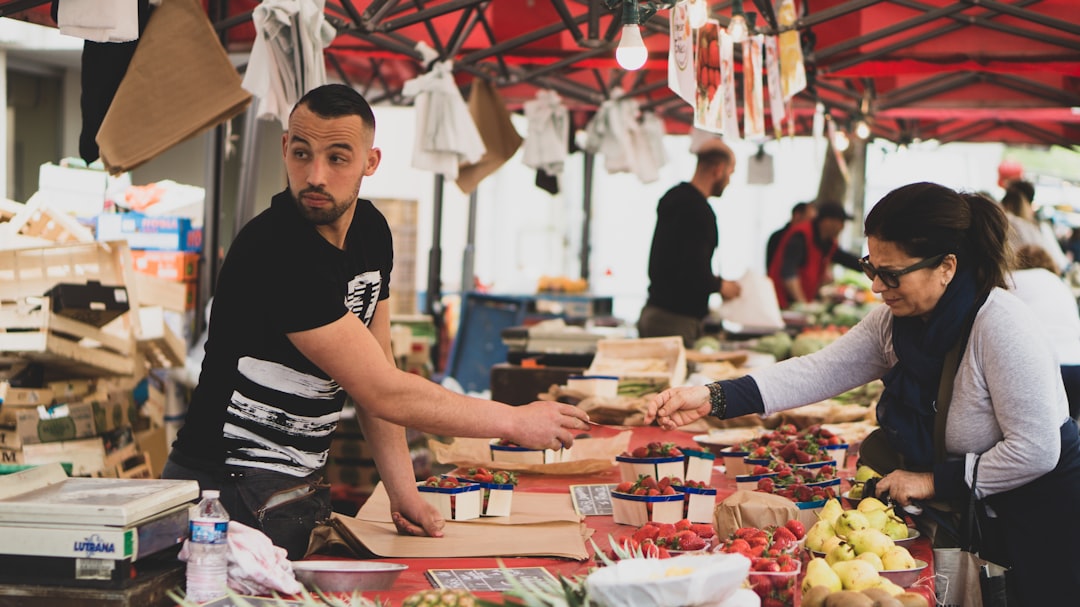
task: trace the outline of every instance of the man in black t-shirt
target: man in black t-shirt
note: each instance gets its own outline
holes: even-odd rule
[[[262,530],[293,559],[304,557],[312,528],[330,515],[329,490],[322,477],[331,439],[347,395],[356,403],[359,420],[389,498],[394,523],[402,534],[440,536],[444,520],[418,495],[403,426],[448,436],[505,438],[533,449],[569,446],[578,432],[588,428],[587,415],[574,407],[545,401],[517,407],[452,393],[419,376],[395,368],[390,343],[389,285],[393,262],[391,232],[383,215],[368,200],[358,199],[360,184],[378,168],[382,152],[373,146],[375,123],[371,109],[360,94],[345,85],[327,85],[308,92],[292,111],[282,145],[289,188],[274,197],[269,208],[245,225],[227,252],[215,294],[202,372],[162,477],[198,480],[202,489],[218,489],[232,519]]]
[[[661,198],[657,210],[657,220],[650,251],[648,271],[650,282],[647,301],[637,323],[638,335],[642,337],[681,336],[686,347],[691,347],[702,334],[710,295],[719,292],[724,299],[737,297],[741,291],[738,283],[725,280],[713,273],[712,258],[719,241],[716,216],[708,201],[708,196],[720,196],[728,184],[735,165],[734,152],[717,137],[705,141],[696,151],[698,159],[693,180],[676,185]]]

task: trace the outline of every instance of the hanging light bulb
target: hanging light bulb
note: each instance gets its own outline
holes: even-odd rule
[[[708,5],[707,0],[690,0],[688,15],[691,28],[698,29],[704,25],[708,18]]]
[[[842,152],[846,151],[850,145],[850,141],[848,135],[842,130],[837,129],[834,134],[833,139],[833,146],[837,151]]]
[[[616,50],[616,60],[622,68],[632,71],[642,68],[648,59],[648,50],[645,46],[640,31],[640,27],[636,24],[623,24],[620,42]]]
[[[869,125],[864,119],[860,119],[855,126],[855,135],[860,139],[865,140],[869,138],[871,134],[871,130]]]

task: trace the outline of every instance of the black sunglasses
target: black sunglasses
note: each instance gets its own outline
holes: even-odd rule
[[[947,254],[942,254],[925,259],[905,268],[898,270],[885,270],[875,268],[869,261],[869,255],[859,259],[859,265],[868,278],[872,281],[877,277],[881,279],[882,283],[889,288],[898,288],[901,276],[923,268],[934,267],[941,263]]]

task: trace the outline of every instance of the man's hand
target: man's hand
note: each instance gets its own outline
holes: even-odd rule
[[[570,447],[578,433],[589,428],[588,414],[574,406],[547,401],[537,401],[526,405],[511,408],[512,413],[515,417],[513,436],[504,437],[524,447],[532,449],[558,449]]]
[[[741,293],[741,285],[737,282],[733,281],[721,280],[721,283],[719,292],[722,298],[726,300],[738,297]]]
[[[415,500],[411,497],[396,504],[391,504],[392,519],[399,534],[417,536],[443,537],[442,531],[445,521],[436,508],[422,498],[417,493]]]
[[[644,418],[645,424],[651,424],[654,418],[660,426],[666,430],[672,430],[697,420],[707,415],[711,407],[709,389],[705,386],[685,386],[666,390],[654,396],[648,405]]]
[[[891,499],[903,506],[909,505],[912,500],[929,500],[935,496],[933,473],[919,473],[901,470],[895,470],[879,480],[876,486],[877,495],[887,493]]]

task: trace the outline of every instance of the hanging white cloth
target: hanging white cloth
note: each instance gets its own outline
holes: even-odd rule
[[[464,100],[453,78],[453,61],[442,61],[434,64],[430,71],[404,83],[402,93],[408,97],[415,97],[416,130],[412,163],[413,168],[439,173],[452,180],[457,180],[459,165],[476,163],[484,155],[486,148]],[[422,53],[431,49],[425,48]]]
[[[652,112],[643,112],[641,119],[641,134],[644,141],[642,156],[638,174],[643,183],[650,183],[656,181],[659,177],[659,169],[667,164],[668,159],[664,145],[665,128],[663,120]]]
[[[258,98],[258,117],[265,119],[278,118],[283,128],[287,128],[288,116],[296,102],[307,92],[326,83],[324,49],[332,43],[336,33],[332,25],[326,21],[324,13],[325,0],[264,0],[253,10],[252,19],[256,33],[242,86]]]
[[[604,154],[605,168],[609,173],[632,172],[645,184],[657,180],[659,167],[651,157],[652,153],[649,149],[649,142],[639,122],[640,108],[638,102],[631,98],[623,97],[622,89],[616,88],[612,90],[612,97],[601,104],[593,118],[586,127],[586,142],[585,149],[590,152]]]
[[[57,7],[57,20],[58,30],[62,34],[96,42],[129,42],[139,38],[138,7],[138,0],[62,0]]]
[[[528,124],[527,136],[524,143],[523,163],[530,168],[542,170],[551,175],[561,175],[564,163],[568,155],[569,141],[569,111],[558,94],[550,90],[539,90],[534,100],[525,101],[523,108]]]

